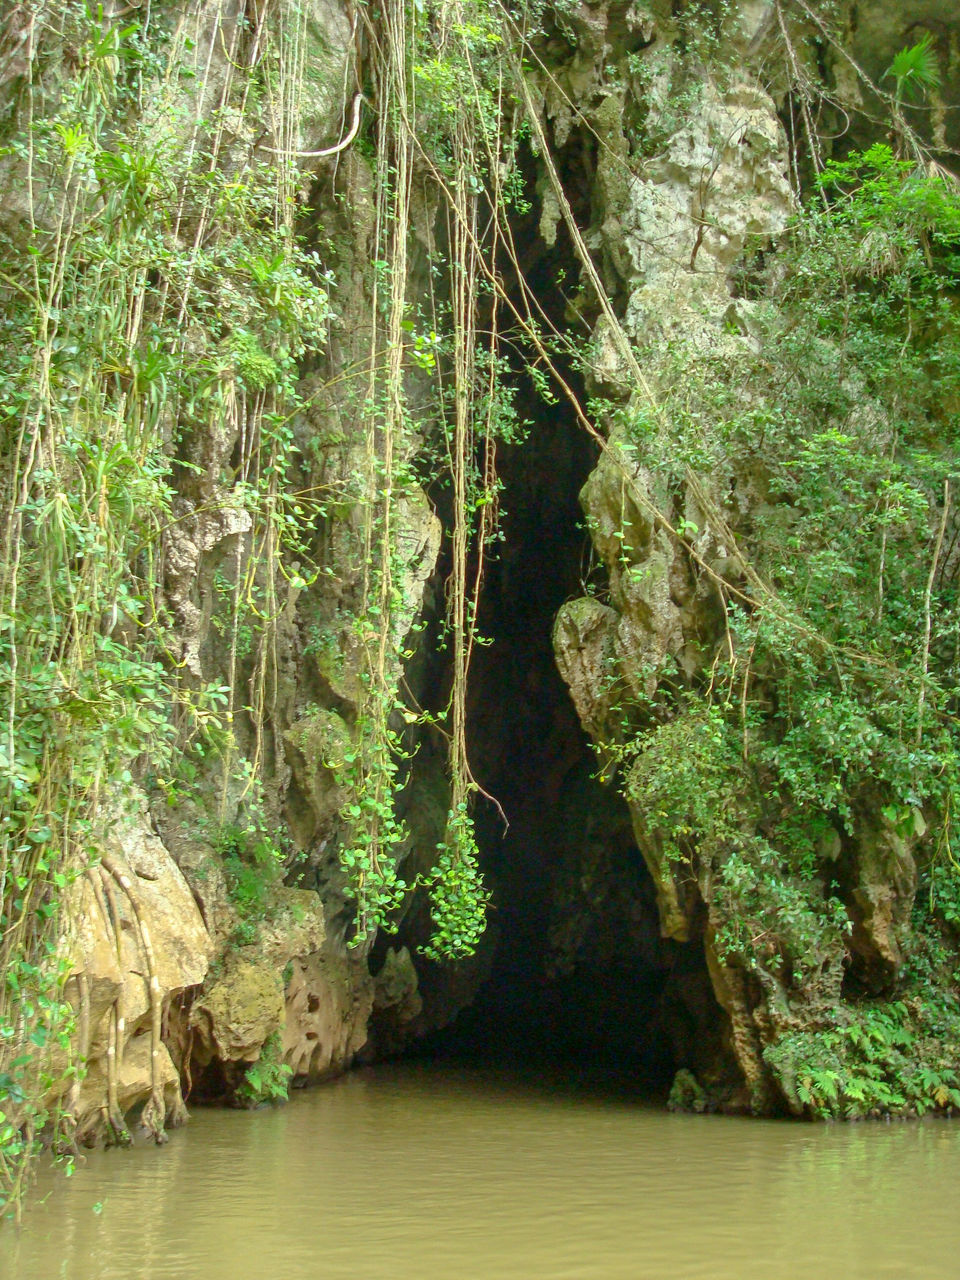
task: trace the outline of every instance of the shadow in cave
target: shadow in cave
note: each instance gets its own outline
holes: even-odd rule
[[[556,613],[566,600],[581,595],[590,553],[578,498],[598,452],[567,402],[545,403],[522,370],[516,371],[517,410],[532,426],[525,442],[499,448],[503,540],[488,561],[479,619],[480,632],[492,642],[474,651],[468,695],[468,748],[475,778],[496,799],[510,823],[506,830],[496,806],[481,800],[476,813],[477,838],[485,878],[494,891],[490,928],[497,941],[489,976],[452,1024],[419,1043],[417,1054],[489,1062],[577,1064],[578,1068],[628,1074],[640,1086],[655,1089],[667,1085],[678,1066],[695,1066],[705,1009],[713,1006],[701,947],[661,940],[654,887],[635,842],[626,805],[614,787],[597,778],[597,762],[554,661],[551,636]],[[559,328],[571,314],[557,283],[576,261],[562,225],[552,248],[544,244],[532,211],[515,226],[516,243],[532,290]],[[580,396],[582,379],[568,360],[561,371]]]

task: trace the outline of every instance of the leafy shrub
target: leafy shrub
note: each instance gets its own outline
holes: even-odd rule
[[[628,406],[616,419],[647,466],[672,486],[661,505],[674,527],[695,588],[716,604],[713,624],[705,608],[701,668],[663,660],[654,696],[624,698],[617,717],[624,740],[606,746],[624,764],[624,791],[644,827],[645,853],[694,908],[703,900],[719,957],[753,974],[769,1003],[776,1042],[766,1049],[766,1061],[797,1110],[838,1117],[951,1108],[957,1105],[956,931],[960,922],[960,893],[951,846],[951,817],[960,802],[958,571],[960,438],[956,408],[960,394],[960,186],[944,172],[901,159],[886,145],[827,164],[819,189],[777,248],[776,270],[750,304],[748,342],[730,334],[721,354],[676,339],[647,352],[663,392],[655,416]],[[886,840],[891,860],[914,853],[935,863],[928,882],[930,910],[915,922],[905,973],[889,979],[883,1003],[839,1001],[851,927],[845,904],[857,882],[864,847],[881,863]],[[711,558],[718,544],[728,568],[713,578]],[[823,1009],[838,1005],[837,1025],[823,1026]],[[927,965],[922,983],[910,967]]]
[[[259,1059],[247,1069],[243,1080],[236,1090],[236,1098],[244,1107],[253,1108],[268,1103],[277,1103],[286,1101],[289,1095],[289,1084],[294,1069],[282,1061],[282,1043],[280,1033],[275,1031],[267,1038],[262,1047]]]
[[[241,918],[233,939],[240,945],[247,945],[256,939],[255,923],[269,918],[273,904],[273,889],[282,881],[284,858],[282,850],[267,836],[237,825],[222,828],[215,846],[222,857],[228,895]]]
[[[908,1003],[902,1000],[839,1011],[840,1025],[826,1029],[788,1033],[763,1053],[793,1105],[815,1117],[853,1119],[890,1113],[921,1115],[932,1110],[948,1111],[960,1108],[960,1075],[951,1049],[928,1038],[931,1012],[921,1000]],[[960,1020],[955,1021],[954,1032],[960,1031]]]

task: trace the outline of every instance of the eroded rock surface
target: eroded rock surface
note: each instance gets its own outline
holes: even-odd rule
[[[380,262],[373,166],[360,147],[345,151],[330,170],[310,161],[309,219],[334,263],[338,286],[322,368],[304,369],[303,406],[293,422],[300,492],[325,495],[310,551],[324,571],[311,572],[291,554],[279,574],[256,563],[252,516],[236,501],[234,463],[244,426],[228,411],[206,432],[183,432],[157,605],[170,619],[170,654],[192,695],[231,682],[230,750],[259,769],[258,822],[276,841],[267,854],[243,844],[251,777],[238,769],[218,794],[209,761],[196,764],[192,796],[170,792],[117,821],[104,861],[72,888],[69,997],[78,1014],[86,1076],[68,1097],[82,1137],[93,1138],[161,1093],[168,1117],[182,1116],[181,1080],[202,1096],[229,1098],[273,1037],[297,1081],[320,1080],[348,1067],[359,1055],[397,1052],[468,1004],[489,967],[490,952],[449,975],[431,974],[414,947],[429,929],[422,905],[409,908],[409,946],[351,948],[352,909],[337,856],[349,766],[356,759],[367,677],[358,618],[370,574],[363,518],[364,486],[377,488],[376,461],[358,428],[364,392],[355,375],[375,350],[373,265]],[[552,629],[555,658],[585,732],[600,747],[601,771],[614,761],[624,734],[623,702],[650,705],[669,666],[692,680],[708,672],[725,627],[723,589],[746,581],[735,521],[768,500],[762,476],[716,477],[716,488],[652,467],[622,422],[642,422],[649,439],[674,429],[656,410],[660,392],[678,378],[677,349],[720,362],[757,350],[755,302],[741,284],[750,253],[770,250],[796,210],[779,92],[790,76],[758,73],[785,31],[800,44],[803,20],[761,0],[734,5],[723,30],[725,73],[681,82],[676,5],[559,5],[549,72],[530,70],[537,104],[612,308],[603,315],[586,274],[569,316],[590,319],[583,352],[588,391],[607,401],[605,447],[580,496],[586,526],[604,575],[602,592],[567,599]],[[852,923],[851,945],[825,940],[806,972],[783,966],[748,974],[727,958],[723,902],[708,869],[679,864],[628,775],[625,790],[637,846],[653,881],[660,932],[670,943],[702,945],[705,970],[671,974],[678,1016],[661,1024],[691,1058],[705,1022],[707,973],[727,1057],[704,1065],[723,1078],[728,1105],[766,1111],[781,1102],[764,1049],[838,1000],[845,965],[869,991],[884,991],[899,970],[917,877],[914,842],[870,808],[822,859],[843,883]],[[587,954],[599,971],[646,945],[641,897],[614,884],[624,864],[585,835],[544,876],[553,976],[572,972]],[[408,474],[393,506],[395,594],[383,678],[396,688],[417,618],[444,612],[437,570],[444,534],[432,502],[412,478],[423,441],[413,429],[396,447]],[[300,9],[307,76],[287,146],[300,152],[327,148],[346,128],[362,46],[353,12],[336,0],[312,0]],[[204,5],[196,22],[205,71],[184,120],[218,114],[227,153],[264,146],[248,122],[219,106],[237,48],[250,38],[243,5]],[[957,34],[933,0],[916,0],[896,11],[874,0],[850,10],[850,48],[877,75],[918,21],[936,27],[950,86],[957,81]],[[401,852],[412,879],[430,872],[450,795],[443,766],[421,761],[412,768],[410,834]],[[225,595],[242,590],[259,611],[273,610],[269,679],[255,689],[250,646],[223,623]],[[434,199],[418,190],[412,213],[411,294],[427,292],[438,224]],[[540,155],[530,154],[539,234],[548,247],[562,241],[564,209]],[[548,797],[558,813],[571,788],[579,744],[560,746]],[[840,103],[870,102],[833,47],[824,54]],[[8,188],[3,219],[24,219],[18,156],[0,157]],[[4,79],[24,74],[31,53],[16,14]],[[238,868],[270,868],[253,907],[237,890]],[[595,922],[605,915],[618,919],[620,951],[596,942]],[[934,127],[945,141],[957,127],[935,100]],[[536,673],[514,683],[534,703],[542,696]],[[826,893],[826,873],[808,891]]]
[[[146,1102],[158,1078],[170,1117],[182,1114],[179,1074],[164,1043],[152,1044],[151,980],[156,979],[156,999],[161,1003],[161,1025],[167,1023],[176,1002],[205,978],[214,944],[181,871],[151,825],[144,805],[130,813],[118,814],[102,862],[77,879],[71,890],[70,918],[75,924],[67,945],[72,970],[64,994],[77,1011],[86,1073],[70,1101],[81,1140],[91,1141],[104,1131],[108,1077],[113,1069],[120,1112],[125,1116]]]

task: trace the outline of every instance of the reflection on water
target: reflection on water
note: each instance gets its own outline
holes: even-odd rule
[[[39,1191],[54,1193],[28,1211],[23,1230],[0,1232],[0,1276],[7,1280],[365,1280],[940,1280],[960,1277],[960,1126],[945,1123],[832,1127],[665,1114],[624,1095],[494,1073],[423,1065],[356,1073],[331,1086],[295,1096],[286,1108],[251,1115],[224,1111],[202,1111],[164,1147],[93,1153],[73,1180],[44,1176]]]

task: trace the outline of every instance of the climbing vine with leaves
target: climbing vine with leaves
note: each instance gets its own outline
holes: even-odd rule
[[[3,133],[3,158],[27,216],[3,227],[5,249],[29,264],[26,276],[0,275],[1,324],[14,358],[3,370],[5,523],[3,549],[4,839],[0,883],[5,984],[0,1001],[0,1076],[7,1101],[0,1127],[2,1189],[16,1208],[40,1131],[53,1125],[69,1149],[89,1030],[89,997],[81,979],[76,1011],[62,997],[72,960],[61,944],[63,910],[81,881],[118,939],[121,910],[132,915],[149,988],[151,1033],[156,1051],[160,1014],[148,926],[133,883],[109,851],[108,830],[120,817],[129,786],[151,780],[170,803],[218,772],[217,817],[222,830],[243,829],[264,844],[263,778],[275,749],[279,622],[290,595],[317,580],[314,527],[327,518],[322,493],[304,485],[293,423],[304,406],[300,370],[324,346],[331,282],[297,235],[299,112],[308,21],[298,6],[254,5],[239,22],[197,6],[140,13],[127,23],[80,2],[26,7],[10,34],[13,60],[25,54]],[[476,790],[466,753],[465,698],[485,546],[493,531],[497,425],[512,421],[502,387],[495,311],[482,345],[476,329],[484,212],[502,219],[501,162],[510,163],[498,18],[479,5],[442,5],[434,11],[392,3],[369,30],[370,95],[376,100],[375,175],[376,243],[366,390],[361,418],[366,454],[361,483],[363,585],[353,635],[362,657],[354,742],[343,758],[347,799],[341,860],[356,909],[355,942],[391,925],[408,892],[398,870],[406,834],[395,813],[405,761],[397,660],[405,615],[396,505],[407,484],[406,443],[420,429],[409,400],[411,369],[433,378],[433,432],[455,493],[449,628],[455,662],[449,724],[451,797],[448,825],[423,882],[433,897],[435,930],[425,949],[437,959],[470,954],[481,934],[487,896],[480,883],[471,809]],[[428,338],[410,298],[410,203],[417,165],[448,199],[449,278],[433,281]],[[200,567],[188,539],[225,545],[214,575],[222,683],[204,684],[190,636],[190,578]],[[116,1094],[125,1029],[118,1002],[110,1015],[105,1133],[115,1142],[130,1140]],[[77,1049],[68,1096],[57,1095],[48,1065],[53,1047]],[[166,1116],[157,1079],[143,1121],[160,1138]],[[360,96],[347,142],[360,128]]]
[[[391,619],[398,609],[390,504],[396,488],[391,466],[397,437],[424,427],[435,437],[436,465],[448,475],[452,493],[451,566],[447,595],[452,674],[450,704],[436,720],[448,727],[450,790],[449,816],[433,867],[419,877],[431,896],[434,931],[423,950],[435,960],[472,954],[483,928],[487,896],[480,879],[471,808],[478,791],[467,757],[466,693],[487,544],[495,533],[497,436],[513,424],[509,392],[502,384],[496,299],[490,304],[487,334],[477,333],[480,288],[503,233],[506,200],[501,187],[514,162],[514,142],[504,122],[505,70],[500,54],[503,37],[498,12],[483,4],[443,3],[431,10],[387,5],[375,44],[375,77],[379,96],[377,222],[387,299],[375,297],[368,424],[370,462],[380,458],[377,480],[381,501],[367,503],[367,562],[371,568],[363,617],[369,620],[364,702],[359,719],[367,759],[358,760],[359,782],[345,811],[353,830],[340,855],[358,906],[357,942],[368,938],[373,927],[388,927],[408,888],[396,871],[404,833],[393,815],[402,742],[389,720],[399,709],[391,645],[397,641]],[[441,195],[441,224],[432,259],[448,266],[431,277],[427,311],[411,302],[408,254],[411,188],[414,173],[426,173]],[[433,423],[412,422],[408,393],[411,367],[431,383]]]
[[[929,39],[891,64],[893,139],[827,162],[812,141],[814,189],[798,191],[798,215],[775,249],[776,268],[743,308],[750,319],[713,353],[679,339],[644,352],[655,391],[638,375],[630,403],[605,407],[623,460],[624,492],[672,540],[691,585],[717,612],[706,664],[692,673],[668,657],[649,676],[656,696],[635,695],[636,673],[621,670],[610,691],[613,735],[605,749],[624,766],[624,790],[667,899],[706,905],[712,946],[724,964],[751,973],[770,1021],[763,1057],[791,1108],[813,1114],[859,1115],[956,1107],[955,1077],[949,1066],[958,1038],[955,940],[947,929],[958,869],[953,828],[958,782],[956,623],[957,321],[959,179],[928,152],[899,109],[905,97],[939,82]],[[861,933],[865,900],[892,881],[891,953],[879,962]],[[629,540],[625,513],[618,572],[642,576],[650,570]],[[639,457],[664,487],[657,503],[636,482]],[[917,858],[925,907],[907,924]]]
[[[290,118],[305,19],[295,12],[268,28],[266,18],[203,30],[198,11],[148,14],[125,24],[83,3],[27,6],[7,36],[18,38],[23,64],[4,125],[3,160],[22,220],[3,223],[4,262],[26,267],[0,274],[0,324],[10,358],[2,370],[4,524],[0,575],[3,796],[0,859],[0,1096],[0,1193],[17,1209],[39,1132],[52,1126],[68,1152],[89,1029],[89,996],[81,979],[77,1012],[62,999],[72,960],[63,914],[84,885],[119,944],[120,910],[131,916],[148,988],[153,1081],[142,1124],[160,1137],[167,1116],[157,1065],[161,1011],[150,934],[135,886],[110,851],[108,830],[122,820],[127,790],[146,773],[173,779],[185,751],[205,749],[218,761],[226,796],[231,778],[255,787],[272,689],[282,555],[304,552],[302,530],[317,508],[315,495],[290,492],[294,452],[289,420],[299,404],[298,362],[324,342],[330,285],[293,230],[293,165],[264,161],[225,128],[229,112],[249,142],[255,84],[279,123]],[[177,526],[209,516],[237,535],[226,685],[205,683],[178,639],[176,607],[163,587],[165,560]],[[130,1141],[116,1093],[125,1028],[118,1002],[110,1013],[107,1096],[102,1125],[114,1142]],[[234,472],[211,474],[195,460],[198,439],[238,440]],[[238,703],[242,616],[255,617],[247,699]],[[243,714],[253,726],[251,756],[241,761],[230,724]],[[221,79],[193,89],[223,50]],[[64,1093],[54,1054],[74,1053]]]

